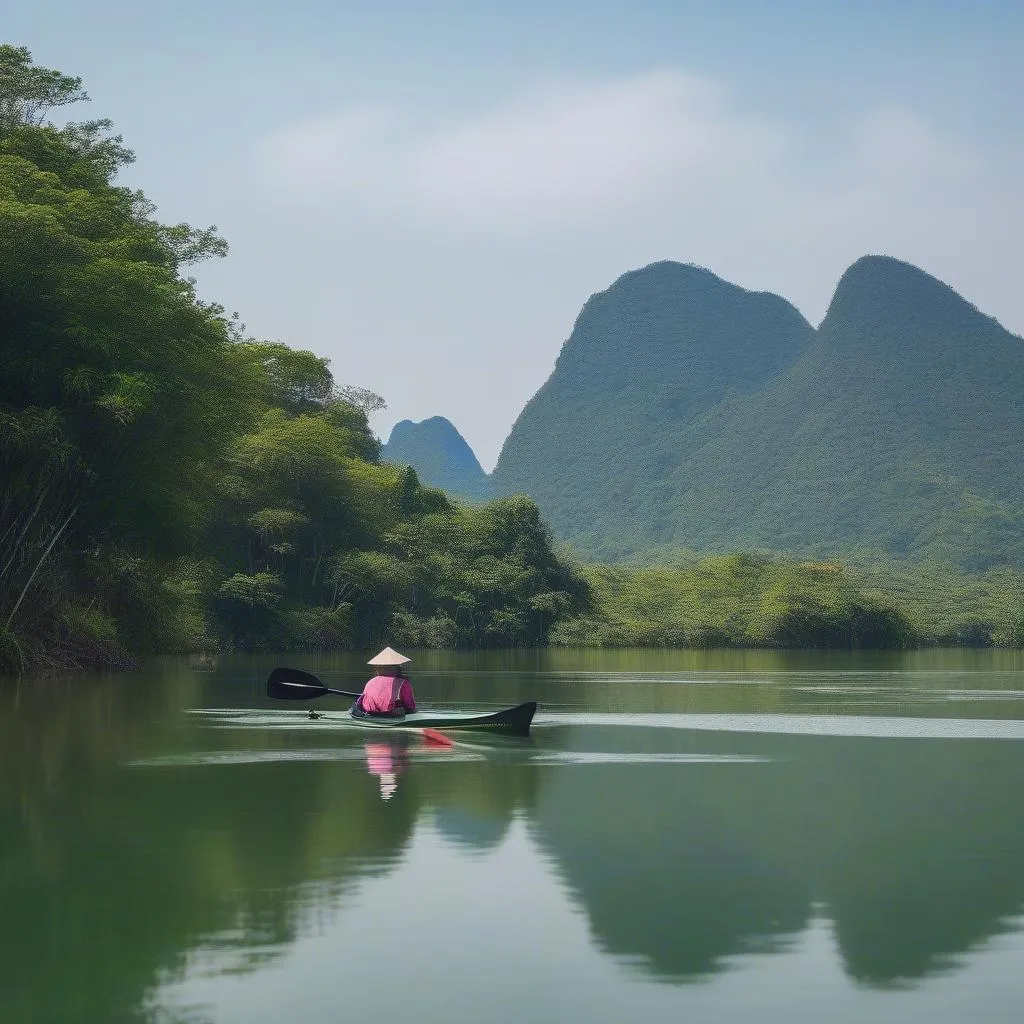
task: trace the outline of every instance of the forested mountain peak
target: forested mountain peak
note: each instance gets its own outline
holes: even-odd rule
[[[465,446],[471,458],[475,459],[458,430],[445,416],[434,416],[418,422],[407,419],[399,421],[393,428],[388,443],[400,443],[411,436],[428,433]]]
[[[941,331],[944,335],[973,333],[1000,328],[995,320],[981,312],[948,285],[912,264],[888,256],[867,255],[854,262],[839,280],[822,327],[840,325],[852,331],[864,332],[866,341],[882,332],[888,335]]]
[[[702,392],[708,385],[717,390],[715,379],[723,369],[736,377],[735,383],[755,380],[791,362],[811,337],[811,327],[791,304],[773,293],[749,291],[723,279],[704,267],[663,260],[622,275],[607,289],[594,295],[586,302],[558,359],[555,371],[570,386],[587,387],[589,382],[624,391],[636,386],[657,388],[667,379],[686,383],[686,391]]]
[[[775,294],[747,291],[698,266],[662,261],[623,275],[606,290],[591,296],[583,308],[547,382],[523,409],[504,445],[492,478],[499,493],[525,492],[537,498],[558,534],[577,539],[584,530],[600,550],[603,537],[664,517],[657,491],[679,461],[682,431],[727,398],[754,392],[794,363],[812,341],[814,330],[793,306]]]
[[[597,293],[595,298],[606,297],[621,302],[631,300],[648,301],[657,295],[659,290],[685,294],[697,301],[709,297],[727,300],[738,295],[757,295],[768,296],[777,301],[786,302],[774,293],[752,291],[724,279],[708,268],[694,263],[685,263],[663,259],[621,274],[605,291]]]
[[[381,457],[389,462],[413,466],[424,483],[443,489],[459,496],[483,500],[489,495],[489,480],[472,450],[454,425],[443,416],[435,416],[419,422],[403,420],[395,424],[388,441],[382,450]]]

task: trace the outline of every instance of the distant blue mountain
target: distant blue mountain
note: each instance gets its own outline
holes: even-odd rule
[[[381,458],[389,462],[413,467],[424,484],[440,488],[456,496],[478,501],[488,500],[492,496],[490,480],[470,447],[452,423],[444,417],[436,416],[417,423],[409,420],[400,421],[394,427],[387,443],[383,446]]]

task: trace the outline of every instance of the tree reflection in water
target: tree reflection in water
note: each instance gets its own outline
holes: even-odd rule
[[[423,751],[419,738],[332,732],[320,721],[295,730],[184,728],[178,708],[203,705],[196,674],[181,670],[142,688],[92,680],[0,694],[0,983],[4,1023],[146,1021],[148,993],[192,968],[201,952],[236,952],[239,970],[253,970],[345,910],[365,879],[397,870],[419,822],[432,824],[443,841],[480,856],[501,846],[514,819],[524,818],[546,864],[555,864],[569,897],[585,911],[596,947],[659,980],[679,983],[726,970],[736,952],[787,950],[815,913],[829,917],[847,975],[872,986],[919,980],[954,968],[964,953],[1010,927],[1024,900],[1024,797],[1018,784],[1024,759],[1019,743],[802,737],[577,726],[545,733],[541,746],[497,744],[471,761],[457,743],[455,756]],[[644,763],[642,754],[758,755],[764,763]],[[551,762],[556,751],[609,751],[621,759],[614,764]],[[127,761],[172,751],[182,756],[174,767],[125,768]],[[211,753],[246,753],[244,765],[203,760]]]

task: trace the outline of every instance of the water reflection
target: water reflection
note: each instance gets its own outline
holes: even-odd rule
[[[596,765],[591,771],[545,770],[534,831],[586,913],[601,948],[664,980],[687,980],[723,970],[735,953],[786,949],[793,934],[805,928],[815,906],[832,918],[840,954],[851,977],[878,985],[923,978],[955,968],[958,956],[1007,929],[1024,904],[1024,799],[1014,781],[1024,761],[1016,743],[841,739],[799,736],[687,734],[687,744],[710,752],[727,744],[732,751],[763,757],[761,764],[723,764],[681,772],[656,764],[637,765],[629,773]],[[582,729],[565,739],[568,745],[615,743],[614,730]],[[632,741],[658,747],[666,738],[652,729]]]
[[[585,923],[608,968],[671,984],[738,974],[737,953],[780,954],[794,947],[816,917],[825,919],[848,978],[873,987],[914,983],[955,969],[991,937],[1018,926],[1024,895],[1024,803],[1019,784],[1024,746],[1015,741],[915,739],[706,732],[566,722],[537,728],[531,742],[504,742],[459,737],[454,748],[429,749],[416,735],[379,736],[333,728],[329,706],[322,720],[243,703],[239,680],[228,679],[221,714],[185,715],[180,709],[210,707],[209,677],[183,665],[135,686],[113,679],[58,681],[38,689],[0,691],[0,1019],[11,1023],[150,1021],[154,990],[195,970],[197,950],[226,955],[217,969],[254,973],[283,960],[298,941],[335,928],[376,878],[399,876],[414,843],[428,846],[442,887],[463,864],[517,849],[517,884],[532,887],[552,872]],[[514,955],[495,926],[489,956]],[[788,706],[774,690],[765,706]],[[749,713],[749,692],[734,699]],[[591,703],[613,701],[603,688]]]
[[[378,779],[381,800],[386,802],[394,795],[398,784],[398,776],[409,767],[408,740],[391,739],[365,742],[364,746],[368,773]]]
[[[420,816],[461,815],[458,842],[470,841],[478,824],[481,848],[500,840],[512,816],[528,804],[532,787],[519,773],[459,762],[464,771],[415,772],[448,757],[448,748],[429,749],[420,739],[398,736],[369,741],[349,731],[329,749],[323,731],[197,725],[178,709],[202,704],[196,674],[186,668],[149,689],[126,688],[111,678],[0,692],[0,943],[0,1017],[4,1023],[146,1021],[154,1013],[148,993],[193,969],[195,953],[230,955],[226,969],[242,973],[262,969],[303,936],[320,933],[345,908],[363,881],[398,869]],[[372,788],[362,784],[368,771],[375,781]]]
[[[398,789],[400,777],[409,770],[415,756],[439,756],[460,759],[460,747],[450,739],[434,730],[424,730],[421,734],[396,731],[392,735],[376,737],[365,741],[363,745],[367,772],[378,780],[381,801],[388,802]],[[469,759],[476,760],[471,754]]]
[[[165,701],[195,693],[194,673],[181,673],[159,689],[127,692],[104,680],[59,688],[60,701],[23,693],[16,712],[9,692],[0,711],[0,1001],[4,1023],[146,1021],[146,994],[160,982],[186,971],[190,952],[203,945],[237,950],[244,965],[251,950],[278,951],[312,928],[322,927],[324,909],[341,908],[361,878],[392,870],[411,834],[417,802],[394,799],[386,816],[372,813],[378,794],[350,785],[350,765],[280,762],[229,767],[190,765],[125,771],[119,763],[169,749],[201,746],[207,737],[182,727],[180,716],[159,713]]]

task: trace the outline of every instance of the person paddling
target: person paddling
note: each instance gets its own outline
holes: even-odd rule
[[[399,717],[416,710],[415,697],[404,666],[412,661],[392,648],[387,647],[367,663],[378,668],[378,673],[366,683],[362,693],[355,703],[355,713],[376,717]]]

